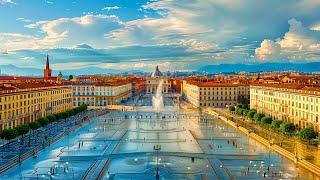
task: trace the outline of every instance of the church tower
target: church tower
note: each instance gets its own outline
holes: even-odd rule
[[[47,54],[46,62],[46,66],[44,70],[44,78],[45,80],[49,80],[51,77],[52,70],[50,68],[49,59],[49,55]]]

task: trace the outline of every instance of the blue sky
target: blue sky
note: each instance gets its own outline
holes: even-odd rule
[[[11,64],[21,67],[28,67],[43,68],[46,51],[50,54],[53,68],[59,70],[89,67],[98,67],[123,70],[134,69],[149,70],[159,64],[163,70],[193,70],[209,64],[234,63],[241,63],[248,64],[266,62],[311,62],[320,61],[320,0],[314,0],[187,0],[67,0],[0,0],[0,50],[7,53],[0,53],[0,64]]]

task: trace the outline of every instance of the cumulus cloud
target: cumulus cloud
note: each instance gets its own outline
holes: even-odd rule
[[[281,48],[279,44],[271,40],[264,39],[266,40],[263,40],[260,47],[256,49],[255,50],[255,54],[257,58],[257,59],[264,60],[272,59],[276,57],[280,54],[280,48]]]
[[[310,29],[316,31],[320,31],[320,24],[314,24],[313,27],[312,25]]]
[[[276,39],[276,41],[268,40],[267,39],[262,42],[260,47],[255,50],[255,54],[258,59],[262,60],[279,58],[293,60],[318,60],[320,57],[319,53],[320,49],[320,44],[319,37],[320,37],[318,33],[307,28],[303,26],[301,22],[293,18],[288,21],[290,26],[289,31],[285,33],[284,37]]]
[[[71,47],[84,42],[88,42],[95,45],[97,47],[106,47],[109,43],[103,38],[104,34],[110,32],[123,26],[123,24],[118,17],[113,15],[109,16],[103,15],[86,15],[81,17],[69,18],[62,18],[50,21],[40,21],[24,26],[31,29],[39,29],[45,34],[42,38],[34,36],[20,34],[4,33],[1,34],[4,41],[4,46],[6,46],[6,49],[12,50],[25,49],[32,49],[54,47]],[[18,20],[22,20],[21,18]]]
[[[0,46],[3,49],[5,49],[9,51],[13,51],[23,49],[37,49],[48,48],[54,46],[58,42],[66,38],[68,32],[64,32],[60,34],[52,34],[43,38],[40,38],[28,35],[21,34],[15,33],[0,33],[0,40],[2,43]]]

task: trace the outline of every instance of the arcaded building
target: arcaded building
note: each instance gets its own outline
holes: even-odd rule
[[[251,108],[257,109],[257,111],[273,117],[273,119],[286,121],[287,122],[291,122],[295,124],[297,128],[304,128],[310,126],[314,127],[315,131],[319,132],[320,103],[320,90],[319,86],[307,87],[300,83],[290,83],[270,84],[264,83],[266,84],[254,84],[250,86],[250,102]]]

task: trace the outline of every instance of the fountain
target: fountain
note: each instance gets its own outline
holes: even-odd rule
[[[152,97],[152,102],[153,110],[157,112],[159,112],[159,111],[164,109],[163,95],[162,92],[163,80],[160,80],[160,81],[157,88],[155,96]]]

